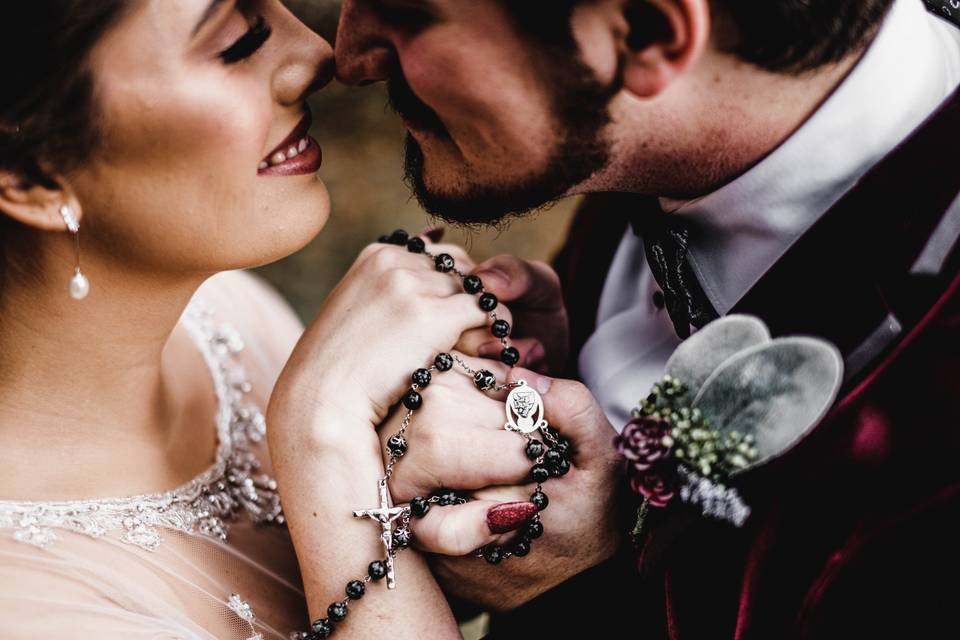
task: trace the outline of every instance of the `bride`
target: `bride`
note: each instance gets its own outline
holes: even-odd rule
[[[3,638],[36,638],[67,630],[72,638],[285,638],[328,616],[328,605],[345,600],[345,585],[355,579],[369,594],[336,630],[336,637],[459,637],[456,624],[422,557],[412,550],[397,558],[398,589],[387,594],[370,562],[384,555],[372,523],[350,519],[351,510],[378,505],[377,479],[385,472],[376,426],[385,419],[415,364],[428,361],[486,323],[486,316],[452,279],[424,266],[424,257],[385,244],[366,248],[306,333],[278,296],[239,269],[277,260],[303,247],[325,224],[330,204],[317,174],[322,152],[307,133],[311,122],[305,99],[333,77],[330,46],[294,18],[277,0],[35,0],[6,6],[0,34],[5,86],[0,98],[0,624]],[[467,269],[470,260],[456,247],[438,245]],[[479,545],[489,542],[479,529],[458,542]],[[351,606],[364,591],[353,583]],[[310,638],[327,636],[323,621]]]

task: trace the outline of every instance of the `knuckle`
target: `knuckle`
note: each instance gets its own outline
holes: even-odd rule
[[[385,245],[378,243],[372,243],[365,246],[359,253],[357,261],[362,262],[369,258],[376,253],[384,249]]]
[[[390,249],[392,248],[384,245],[375,249],[370,257],[365,264],[377,273],[382,273],[394,268],[397,263],[397,252]]]
[[[415,292],[418,282],[413,272],[407,269],[395,268],[380,276],[380,279],[389,292],[392,298],[398,298],[402,300],[408,299]]]

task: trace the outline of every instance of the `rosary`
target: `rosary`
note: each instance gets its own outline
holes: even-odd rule
[[[446,372],[457,366],[470,376],[478,390],[500,392],[510,390],[505,402],[506,430],[520,434],[526,442],[525,455],[534,463],[530,477],[537,487],[529,499],[539,511],[507,550],[493,543],[477,550],[476,555],[495,565],[512,556],[523,557],[530,553],[533,541],[545,533],[539,514],[550,502],[542,486],[550,477],[561,477],[570,471],[571,444],[545,421],[543,402],[539,393],[522,380],[499,385],[494,374],[486,370],[475,370],[455,354],[439,353],[429,367],[416,369],[411,377],[411,387],[401,400],[406,411],[398,432],[388,439],[387,452],[389,457],[383,478],[378,481],[379,507],[354,511],[353,517],[373,519],[380,527],[380,537],[386,556],[369,564],[366,577],[348,582],[345,589],[346,598],[331,604],[327,610],[327,617],[314,621],[309,631],[292,634],[291,640],[313,640],[330,637],[337,624],[346,618],[350,602],[364,597],[367,583],[386,579],[387,589],[396,589],[394,560],[398,553],[409,546],[413,539],[410,520],[425,516],[433,504],[439,507],[467,503],[467,499],[453,491],[441,490],[428,497],[416,497],[406,506],[392,506],[388,484],[397,463],[407,450],[406,432],[410,428],[413,416],[423,403],[422,391],[430,384],[434,373]],[[504,345],[499,359],[511,368],[519,362],[520,355],[517,349],[509,345],[510,324],[496,315],[497,296],[485,291],[481,279],[474,275],[466,275],[457,269],[453,257],[448,254],[435,255],[429,252],[423,239],[409,236],[406,231],[398,230],[379,239],[381,243],[403,246],[411,253],[422,254],[433,260],[436,270],[460,278],[465,292],[472,295],[479,294],[478,305],[492,318],[491,333]],[[539,430],[543,440],[532,437]]]

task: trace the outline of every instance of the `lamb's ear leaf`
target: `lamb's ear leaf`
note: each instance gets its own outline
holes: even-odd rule
[[[686,385],[691,397],[695,397],[704,383],[719,366],[739,352],[754,346],[771,342],[770,334],[765,324],[756,317],[743,315],[730,315],[709,323],[686,340],[677,348],[666,364],[665,373],[678,379]]]
[[[843,362],[839,351],[831,344],[815,338],[803,337],[789,337],[758,345],[738,354],[720,366],[703,385],[692,404],[701,410],[709,422],[709,427],[722,432],[734,431],[755,437],[758,456],[745,470],[764,464],[789,450],[817,425],[833,404],[843,380]]]

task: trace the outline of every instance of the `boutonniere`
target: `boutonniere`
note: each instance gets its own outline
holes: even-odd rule
[[[664,377],[633,412],[633,419],[614,443],[626,462],[630,487],[643,498],[633,535],[638,537],[649,509],[665,509],[678,500],[698,508],[705,515],[742,527],[751,511],[734,486],[736,477],[785,454],[818,424],[835,400],[843,378],[843,360],[838,350],[826,341],[808,337],[771,338],[768,328],[756,317],[732,315],[710,323],[680,345],[668,361]]]

